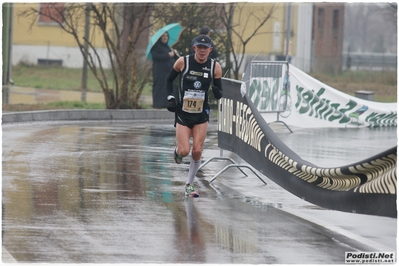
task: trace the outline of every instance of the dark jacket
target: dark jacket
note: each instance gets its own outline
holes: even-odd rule
[[[153,100],[153,108],[166,108],[168,103],[167,98],[167,91],[165,85],[166,79],[175,62],[175,58],[169,56],[169,52],[173,50],[166,44],[163,44],[160,38],[154,45],[151,50],[153,61],[153,67],[152,71],[153,77],[153,88],[152,92]]]

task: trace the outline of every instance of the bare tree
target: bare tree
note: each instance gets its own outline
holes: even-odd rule
[[[86,3],[48,3],[41,4],[39,8],[28,8],[17,15],[32,18],[31,26],[36,22],[38,16],[43,16],[48,18],[57,23],[59,27],[67,33],[73,36],[87,64],[99,83],[104,94],[107,109],[125,109],[130,108],[134,109],[139,107],[138,100],[145,85],[150,78],[151,64],[138,60],[144,56],[139,56],[137,47],[141,36],[151,25],[149,19],[154,7],[154,3],[94,3],[90,4],[90,21],[92,31],[99,31],[101,34],[105,43],[107,53],[111,63],[112,77],[107,77],[105,70],[106,68],[102,62],[99,50],[95,45],[93,38],[86,39],[80,34],[83,32]],[[152,23],[158,22],[153,19]],[[84,46],[86,40],[88,45]]]
[[[28,8],[17,15],[31,18],[31,27],[37,20],[38,16],[43,16],[58,24],[61,29],[73,36],[87,64],[99,83],[104,94],[107,109],[114,109],[139,108],[138,101],[145,85],[151,78],[151,63],[145,60],[145,56],[138,49],[140,41],[149,37],[142,34],[155,25],[164,25],[174,22],[179,22],[185,29],[178,44],[176,44],[183,54],[187,54],[191,45],[192,38],[198,34],[197,29],[204,25],[208,25],[213,31],[212,37],[219,51],[220,59],[225,60],[226,69],[232,69],[234,77],[238,79],[239,71],[244,61],[247,44],[256,36],[262,34],[271,34],[262,28],[271,17],[276,8],[276,4],[270,3],[250,7],[247,3],[224,3],[220,4],[212,3],[175,4],[167,3],[99,3],[89,4],[91,32],[96,31],[102,34],[112,71],[112,77],[108,77],[105,70],[109,67],[104,65],[99,48],[95,45],[94,40],[83,36],[87,3],[48,3],[42,4],[37,8]],[[238,16],[237,23],[233,25],[233,17]],[[245,27],[251,23],[251,27]]]
[[[345,37],[346,41],[350,46],[352,51],[369,52],[381,52],[392,51],[396,52],[397,38],[397,3],[347,3],[345,6]]]
[[[222,63],[226,71],[231,69],[235,78],[238,79],[240,69],[245,59],[246,48],[249,42],[256,36],[263,34],[271,34],[274,32],[267,32],[263,27],[271,17],[276,8],[277,4],[273,3],[266,3],[255,5],[244,3],[230,2],[232,3],[204,3],[182,4],[163,4],[161,8],[156,9],[162,13],[154,14],[154,17],[164,17],[165,21],[169,23],[179,21],[185,30],[182,34],[180,43],[176,45],[183,54],[187,54],[191,45],[191,41],[198,33],[197,29],[204,25],[209,26],[212,31],[211,36],[214,43],[219,52],[219,56],[218,61]],[[235,25],[232,21],[238,21]]]
[[[397,53],[397,3],[393,2],[391,3],[380,3],[375,6],[375,15],[379,18],[378,22],[372,23],[377,25],[374,35],[379,36],[381,37],[373,42],[382,43],[383,52],[392,52]]]
[[[233,2],[224,4],[222,9],[221,7],[219,16],[226,31],[218,33],[219,38],[223,40],[222,43],[225,47],[226,57],[226,68],[228,67],[232,69],[233,75],[235,79],[239,79],[239,72],[244,61],[246,52],[246,48],[249,42],[256,36],[264,34],[272,34],[273,32],[269,31],[265,31],[263,27],[269,19],[271,19],[273,14],[277,7],[277,3],[265,3],[261,5],[252,5],[248,3],[236,3]],[[238,21],[237,23],[233,23],[233,21]],[[231,54],[232,60],[229,58]],[[238,16],[235,19],[234,16]]]
[[[197,36],[201,27],[205,25],[209,27],[214,32],[219,31],[219,27],[223,26],[219,17],[219,11],[223,5],[216,3],[190,3],[186,4],[176,3],[158,3],[157,8],[153,14],[154,17],[162,17],[165,25],[171,23],[178,22],[182,25],[184,29],[180,37],[179,42],[173,46],[183,55],[189,54],[190,52],[192,39]],[[211,37],[213,41],[219,52],[221,46],[217,35],[211,33]],[[222,58],[218,58],[219,62]]]

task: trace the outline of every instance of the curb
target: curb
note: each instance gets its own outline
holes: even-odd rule
[[[3,245],[2,248],[2,262],[5,263],[18,263],[15,259],[8,251]]]
[[[166,110],[156,110],[138,109],[120,110],[108,109],[106,110],[55,110],[22,112],[4,113],[2,115],[2,124],[31,122],[46,121],[63,121],[102,120],[174,120],[174,114]]]

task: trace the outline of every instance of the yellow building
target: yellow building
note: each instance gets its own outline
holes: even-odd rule
[[[38,16],[32,24],[32,17],[27,17],[20,14],[30,8],[44,10],[49,9],[49,3],[14,3],[13,37],[12,58],[12,64],[15,65],[19,63],[34,64],[42,63],[57,64],[61,64],[66,67],[77,68],[82,67],[83,61],[83,57],[73,36],[62,30],[58,23],[52,21],[45,16]],[[108,57],[105,47],[105,43],[100,32],[91,30],[90,37],[97,48],[104,57],[104,59]],[[85,20],[84,22],[84,15],[79,23],[83,26],[78,28],[78,35],[83,41]],[[69,3],[57,3],[61,6]]]
[[[243,35],[244,39],[248,37],[260,23],[254,17],[249,20],[245,19],[252,12],[257,16],[262,17],[272,5],[276,3],[276,8],[271,17],[259,30],[257,35],[252,38],[246,46],[245,55],[237,54],[244,57],[244,63],[254,58],[261,60],[285,60],[287,48],[286,42],[287,25],[289,30],[291,63],[298,63],[310,60],[311,37],[312,3],[291,3],[249,2],[244,4],[243,8],[236,8],[234,15],[235,30]],[[81,68],[83,64],[83,58],[74,38],[69,34],[63,31],[57,23],[51,21],[40,15],[32,25],[32,20],[19,15],[28,8],[45,8],[47,3],[14,3],[13,28],[12,65],[20,63],[33,64],[43,63],[60,64],[65,67]],[[90,37],[94,42],[106,67],[110,65],[108,55],[102,35],[97,31],[90,29]],[[83,20],[78,34],[83,38],[84,33]],[[242,51],[239,46],[243,45],[233,37],[238,51]],[[305,71],[310,63],[304,64]],[[148,37],[143,42],[148,43]],[[237,5],[243,5],[239,1]],[[58,3],[62,5],[69,3]]]
[[[257,35],[255,35],[247,45],[246,54],[250,54],[255,55],[259,54],[263,55],[276,54],[284,54],[284,46],[286,23],[285,19],[287,10],[287,5],[284,3],[247,3],[238,5],[243,5],[242,9],[236,7],[236,14],[234,14],[234,25],[238,25],[236,30],[241,34],[242,39],[246,40],[253,33],[260,23],[258,18],[261,18],[266,16],[270,9],[275,8],[270,18],[266,22],[258,31]]]

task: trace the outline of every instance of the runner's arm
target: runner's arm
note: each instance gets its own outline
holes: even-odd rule
[[[172,96],[174,99],[173,92],[173,82],[175,79],[179,74],[183,68],[184,66],[184,58],[182,57],[180,57],[175,63],[168,76],[166,80],[166,87],[168,95],[168,101]]]
[[[222,75],[222,70],[220,65],[217,61],[215,65],[215,70],[212,89],[214,95],[216,99],[220,99],[223,96],[222,83],[221,79]]]

